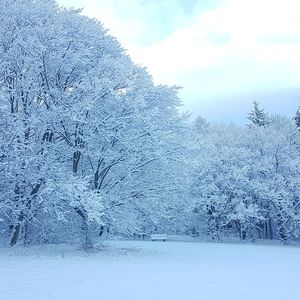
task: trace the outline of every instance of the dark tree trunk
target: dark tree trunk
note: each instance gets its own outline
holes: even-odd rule
[[[283,208],[283,196],[279,194],[278,203],[277,211],[276,215],[278,231],[278,235],[280,239],[283,243],[286,243],[288,239],[288,237],[285,226],[286,216],[286,214]]]
[[[87,214],[85,210],[80,208],[75,208],[75,210],[79,215],[81,218],[81,223],[82,221],[81,228],[83,236],[82,243],[82,247],[84,250],[88,250],[92,248],[93,248],[93,242],[90,235],[89,225],[88,218]]]
[[[269,231],[268,229],[269,239],[271,239],[272,241],[273,237],[273,231],[272,224],[272,220],[270,217],[268,220],[268,227]]]
[[[16,224],[12,225],[12,233],[9,244],[12,247],[17,244],[18,241],[21,233],[22,227],[22,223],[24,219],[24,215],[22,211],[21,211],[18,216]]]
[[[21,224],[19,223],[15,225],[13,225],[13,229],[12,234],[9,245],[12,247],[16,244],[19,238],[21,230]]]

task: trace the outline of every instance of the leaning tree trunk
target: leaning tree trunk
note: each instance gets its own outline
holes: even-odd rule
[[[15,223],[10,226],[11,232],[11,236],[9,244],[11,247],[17,244],[20,239],[21,235],[23,236],[24,240],[24,244],[29,244],[29,223],[32,219],[32,216],[30,219],[30,211],[32,214],[32,207],[34,200],[36,200],[39,191],[44,181],[43,179],[39,179],[33,188],[30,193],[30,197],[26,198],[24,197],[25,191],[25,186],[23,191],[18,184],[15,189],[15,195],[16,193],[15,199],[24,209],[20,210],[17,215]]]
[[[79,215],[81,218],[81,222],[82,222],[81,226],[82,234],[82,247],[84,250],[88,250],[92,248],[93,248],[93,243],[90,232],[89,227],[89,222],[87,212],[82,208],[78,208],[78,207],[74,209]]]
[[[15,185],[14,192],[14,200],[17,206],[15,208],[18,212],[15,219],[13,224],[10,225],[11,233],[9,244],[12,247],[18,243],[21,233],[22,229],[22,225],[24,218],[25,214],[23,209],[18,209],[24,205],[25,186],[25,182],[21,182],[23,183],[18,183]]]
[[[22,229],[22,223],[24,219],[24,214],[22,210],[18,215],[16,223],[11,226],[11,229],[12,233],[10,239],[9,245],[12,247],[16,245],[20,237]]]

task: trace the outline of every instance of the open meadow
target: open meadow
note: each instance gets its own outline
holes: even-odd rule
[[[109,241],[104,244],[103,249],[92,253],[85,253],[70,247],[60,246],[50,246],[8,249],[1,247],[0,262],[1,273],[0,288],[1,299],[8,300],[44,300],[48,299],[65,300],[96,300],[100,299],[111,300],[163,300],[185,299],[190,300],[260,300],[264,299],[277,300],[300,300],[300,248],[276,245],[223,244],[211,243],[169,241],[165,242],[137,241]]]

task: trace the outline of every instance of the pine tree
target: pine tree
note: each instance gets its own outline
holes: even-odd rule
[[[253,109],[249,114],[248,118],[252,123],[253,125],[258,126],[265,126],[269,124],[270,123],[268,115],[264,112],[264,109],[261,109],[259,106],[259,102],[255,101],[253,103]]]
[[[299,106],[296,112],[294,119],[296,125],[299,130],[300,130],[300,106]]]

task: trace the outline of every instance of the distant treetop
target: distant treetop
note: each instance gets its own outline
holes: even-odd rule
[[[265,113],[264,109],[261,109],[260,106],[259,102],[255,101],[253,103],[253,108],[251,112],[249,113],[248,118],[252,123],[252,125],[259,126],[265,126],[269,124],[270,122],[268,115]]]

